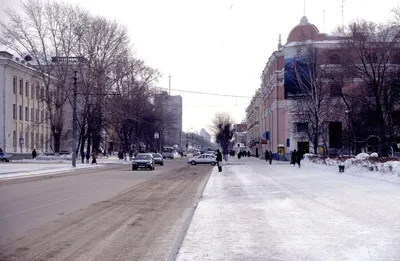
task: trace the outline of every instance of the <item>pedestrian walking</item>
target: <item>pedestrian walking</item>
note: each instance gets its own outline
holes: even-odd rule
[[[270,152],[269,150],[269,160],[270,166],[272,163],[273,155],[271,150]]]
[[[86,154],[86,163],[89,163],[90,155],[89,151],[87,151]]]
[[[216,162],[217,160],[218,171],[221,172],[222,172],[222,155],[219,149],[217,151]]]
[[[292,152],[291,157],[291,163],[289,164],[293,164],[295,166],[297,159],[297,153],[296,149]]]
[[[302,151],[299,151],[297,152],[296,161],[300,169],[300,165],[303,155],[304,155]]]
[[[94,150],[92,153],[92,160],[91,164],[96,164],[97,166],[97,161],[96,156],[97,156]]]
[[[265,157],[267,163],[269,160],[269,151],[267,150],[265,150]]]
[[[35,149],[33,149],[32,154],[32,159],[35,159],[37,155],[37,153]]]

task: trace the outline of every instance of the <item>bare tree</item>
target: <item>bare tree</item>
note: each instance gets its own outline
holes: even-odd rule
[[[388,153],[388,145],[394,142],[399,133],[395,121],[397,108],[397,104],[399,100],[399,84],[393,81],[399,71],[400,57],[400,50],[399,46],[400,34],[398,27],[391,24],[379,24],[363,20],[361,20],[349,25],[346,29],[339,28],[337,33],[341,35],[341,55],[343,59],[342,65],[344,72],[355,84],[344,90],[343,101],[350,107],[355,104],[360,105],[361,110],[351,110],[352,114],[352,120],[359,119],[359,126],[354,126],[364,130],[358,138],[363,139],[370,135],[376,135],[380,137],[381,141],[381,150],[386,156]]]
[[[317,153],[319,144],[322,142],[326,148],[327,132],[327,126],[329,122],[335,119],[337,108],[340,104],[340,99],[335,95],[335,91],[340,93],[340,89],[336,90],[332,90],[332,86],[338,88],[333,84],[328,75],[329,71],[328,60],[326,54],[319,50],[312,44],[304,44],[299,47],[290,69],[293,73],[293,79],[298,89],[299,94],[292,101],[290,111],[294,123],[293,127],[299,136],[303,134],[311,143],[314,153]]]
[[[223,113],[217,113],[214,118],[212,124],[211,128],[215,136],[216,140],[217,143],[221,145],[222,150],[222,154],[226,157],[228,155],[229,151],[228,152],[230,142],[232,141],[235,131],[234,121],[233,120],[229,114]]]
[[[64,114],[64,105],[71,90],[69,85],[70,81],[68,71],[70,67],[69,61],[62,63],[53,63],[52,57],[68,56],[72,56],[74,47],[78,40],[74,32],[74,28],[79,21],[79,17],[81,13],[79,9],[74,8],[70,5],[63,3],[46,2],[38,0],[27,0],[22,3],[22,12],[10,9],[5,10],[9,19],[8,23],[0,22],[1,34],[0,40],[2,44],[16,53],[23,57],[30,57],[32,65],[38,70],[40,82],[45,91],[41,91],[40,99],[45,103],[51,126],[52,135],[54,139],[54,149],[57,153],[60,148],[60,138],[63,134]]]

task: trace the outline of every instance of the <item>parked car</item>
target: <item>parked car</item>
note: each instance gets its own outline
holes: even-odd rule
[[[154,159],[151,153],[140,153],[136,155],[135,159],[132,160],[132,170],[137,170],[141,168],[146,168],[150,170],[154,170]]]
[[[217,162],[216,160],[216,156],[213,154],[203,154],[197,157],[190,158],[188,159],[188,163],[192,165],[201,164],[210,164],[214,166]]]
[[[164,160],[162,155],[158,153],[153,153],[152,155],[154,159],[154,163],[156,164],[160,164],[158,165],[162,166],[164,165]]]
[[[8,162],[10,161],[12,156],[3,152],[0,152],[0,161],[3,162]]]

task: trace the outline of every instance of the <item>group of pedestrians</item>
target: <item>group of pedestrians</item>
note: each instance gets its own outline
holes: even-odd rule
[[[303,159],[304,154],[303,152],[299,150],[299,151],[294,150],[291,155],[291,164],[295,166],[296,166],[297,163],[299,167],[300,168],[302,157]]]
[[[93,153],[91,155],[87,150],[86,154],[83,150],[81,153],[81,162],[84,163],[85,163],[85,157],[86,159],[86,163],[89,163],[89,160],[92,155],[92,160],[91,164],[96,164],[97,166],[97,155],[95,151],[91,152]]]

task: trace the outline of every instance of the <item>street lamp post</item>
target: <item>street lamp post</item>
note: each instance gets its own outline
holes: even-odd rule
[[[159,133],[157,132],[154,133],[154,138],[156,139],[157,143],[157,152],[160,152],[159,143]]]
[[[77,130],[77,85],[77,72],[75,69],[74,74],[74,79],[73,86],[74,84],[73,93],[73,131],[72,136],[73,134],[72,141],[72,166],[75,167],[76,167],[76,159],[77,155],[76,148],[77,134],[76,136]]]

